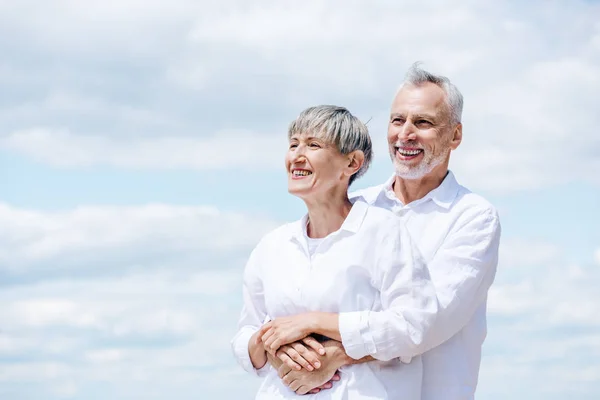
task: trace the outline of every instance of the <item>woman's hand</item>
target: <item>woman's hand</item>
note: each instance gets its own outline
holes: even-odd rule
[[[262,342],[266,351],[275,356],[277,351],[280,347],[303,339],[313,332],[314,317],[312,313],[305,313],[293,316],[277,318],[263,325],[257,335],[257,344],[259,337]]]
[[[276,356],[281,362],[286,364],[290,369],[299,370],[303,368],[309,371],[312,371],[321,367],[320,356],[324,356],[325,352],[324,346],[311,336],[308,336],[301,341],[282,346],[276,352]]]
[[[252,364],[255,369],[261,369],[266,364],[267,360],[267,354],[264,348],[264,346],[257,331],[251,338],[249,342],[248,349],[249,354]]]

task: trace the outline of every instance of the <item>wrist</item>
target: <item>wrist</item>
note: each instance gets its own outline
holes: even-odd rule
[[[252,364],[255,369],[260,369],[266,365],[267,359],[267,354],[261,341],[257,343],[258,337],[258,332],[257,332],[251,336],[248,346],[248,351]]]
[[[323,334],[319,331],[321,330],[323,313],[321,312],[313,312],[309,314],[308,322],[304,333],[307,336],[314,333],[315,334]]]

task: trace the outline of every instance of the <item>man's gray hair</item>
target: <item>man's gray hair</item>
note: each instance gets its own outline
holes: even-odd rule
[[[350,184],[365,173],[369,168],[373,155],[372,144],[368,129],[365,124],[349,112],[346,108],[332,105],[321,105],[308,108],[301,112],[299,116],[290,124],[288,131],[288,140],[294,135],[299,135],[308,134],[321,139],[330,144],[335,145],[338,150],[345,155],[357,150],[363,151],[364,157],[364,162],[360,169],[350,178]]]
[[[443,89],[446,95],[446,101],[452,118],[452,122],[456,124],[461,122],[463,106],[463,96],[459,90],[447,77],[433,74],[419,67],[420,62],[416,62],[408,70],[401,88],[405,85],[419,86],[425,83],[432,83]]]

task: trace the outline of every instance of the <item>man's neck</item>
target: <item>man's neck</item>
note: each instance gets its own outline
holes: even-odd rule
[[[392,184],[393,191],[400,201],[405,205],[424,197],[433,190],[440,186],[448,173],[447,165],[445,168],[435,169],[429,174],[420,179],[406,179],[396,176],[394,181]]]
[[[322,238],[340,229],[350,211],[352,204],[349,200],[346,193],[342,193],[332,198],[331,197],[324,201],[305,201],[308,209],[308,218],[309,224],[307,228],[307,233],[310,238]]]

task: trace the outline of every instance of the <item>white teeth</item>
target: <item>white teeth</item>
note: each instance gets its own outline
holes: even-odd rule
[[[401,155],[406,156],[411,156],[419,154],[422,151],[420,150],[404,150],[398,149],[398,151]]]
[[[294,170],[293,173],[294,176],[307,176],[311,174],[311,172],[310,171],[302,170]]]

